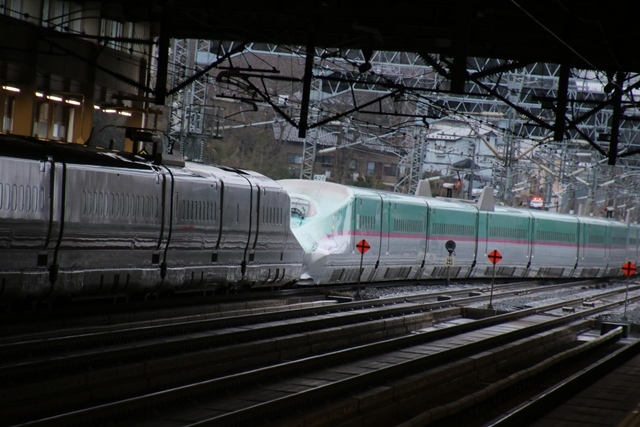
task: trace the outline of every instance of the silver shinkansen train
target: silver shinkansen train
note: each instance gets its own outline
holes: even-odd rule
[[[2,135],[0,139],[0,300],[23,298],[41,299],[63,296],[113,295],[238,286],[282,286],[299,278],[303,251],[290,231],[289,198],[286,192],[272,180],[253,172],[192,164],[165,165],[137,156],[65,143],[47,142],[25,137]]]

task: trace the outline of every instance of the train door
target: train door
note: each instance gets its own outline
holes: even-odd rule
[[[528,234],[527,241],[527,262],[526,269],[522,276],[526,277],[529,276],[531,269],[532,262],[534,255],[534,242],[535,236],[534,232],[535,226],[535,220],[532,213],[529,211],[525,211],[528,217],[528,221],[527,234]]]
[[[483,257],[495,248],[490,244],[489,239],[489,232],[492,214],[488,212],[479,212],[478,221],[478,248],[476,252],[476,261],[480,255]]]
[[[173,176],[170,169],[166,168],[157,171],[157,179],[161,187],[159,210],[159,216],[161,229],[156,249],[159,258],[161,253],[163,260],[162,269],[166,268],[166,253],[169,243],[171,232],[173,218],[172,217],[174,210],[174,201],[172,196],[173,192]]]
[[[612,225],[610,222],[606,227],[605,231],[604,248],[604,258],[606,266],[605,271],[609,266],[611,260],[613,239],[613,234]]]

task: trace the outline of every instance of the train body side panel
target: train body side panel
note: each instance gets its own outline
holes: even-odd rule
[[[46,294],[49,290],[49,267],[59,232],[59,212],[60,204],[51,192],[55,171],[55,164],[45,159],[26,159],[0,158],[0,298],[11,298]]]
[[[608,267],[609,257],[609,246],[606,244],[609,239],[609,221],[603,219],[586,217],[577,217],[580,224],[578,248],[578,260],[576,272],[576,277],[600,277],[604,275]]]
[[[626,224],[612,221],[609,225],[609,237],[607,243],[609,247],[609,261],[607,271],[603,272],[607,276],[622,276],[622,265],[627,261],[631,260],[628,252],[629,242],[633,237],[631,228]]]
[[[416,199],[395,196],[386,198],[384,202],[383,223],[383,246],[376,278],[380,280],[402,280],[420,277],[426,255],[427,206],[425,199]]]
[[[219,179],[202,177],[192,173],[188,170],[173,170],[171,175],[173,181],[167,196],[167,203],[165,207],[165,217],[170,231],[167,237],[168,244],[162,255],[164,274],[162,286],[166,289],[184,290],[203,286],[214,281],[226,282],[227,276],[223,269],[213,269],[222,226],[221,203],[223,185]],[[231,262],[234,269],[239,269],[241,258]]]
[[[546,212],[531,211],[533,218],[532,235],[533,239],[530,277],[570,277],[575,275],[575,268],[578,256],[577,246],[579,238],[579,225],[575,216],[559,216],[550,214]]]
[[[628,230],[629,236],[627,242],[627,251],[625,261],[630,261],[637,265],[640,260],[640,227],[636,224],[630,224]]]
[[[63,230],[55,256],[56,282],[54,290],[57,295],[94,295],[133,291],[154,288],[160,281],[160,272],[156,252],[162,234],[161,212],[162,187],[159,173],[150,169],[144,170],[127,170],[106,167],[96,168],[89,165],[67,164],[64,182],[57,180],[64,188],[64,213]]]
[[[362,269],[361,280],[368,281],[374,280],[377,271],[384,246],[386,242],[383,238],[383,204],[381,196],[375,193],[365,193],[361,192],[354,197],[353,208],[353,220],[351,229],[354,245],[348,253],[335,262],[339,264],[359,267],[361,261]],[[356,244],[364,240],[370,245],[370,249],[363,254],[356,249]]]
[[[477,237],[478,233],[478,212],[475,206],[452,202],[428,199],[428,212],[427,253],[422,278],[442,278],[469,277],[472,273],[475,264],[478,247]],[[455,242],[456,248],[453,254],[455,266],[447,268],[445,259],[450,255],[444,245],[450,240]]]
[[[475,272],[475,277],[492,277],[495,273],[495,277],[521,277],[527,275],[531,257],[531,217],[527,211],[501,208],[493,212],[479,212],[481,225],[478,238],[479,248]],[[490,261],[487,255],[494,250],[498,250],[504,258],[494,266]]]

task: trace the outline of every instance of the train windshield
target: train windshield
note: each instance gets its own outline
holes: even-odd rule
[[[315,216],[317,214],[317,210],[314,201],[304,196],[298,195],[290,195],[291,207],[291,217],[300,219],[300,222],[306,218]]]

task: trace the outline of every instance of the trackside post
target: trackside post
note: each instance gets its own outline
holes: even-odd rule
[[[490,301],[488,307],[489,309],[493,309],[492,302],[493,293],[495,277],[495,268],[497,263],[501,261],[502,257],[501,253],[497,250],[492,250],[488,255],[488,257],[490,261],[493,265],[492,272],[492,276],[490,296]]]
[[[356,247],[361,254],[360,261],[357,288],[356,297],[359,301],[361,298],[360,291],[361,285],[362,267],[363,263],[363,259],[364,253],[368,251],[370,247],[369,243],[363,239],[356,244]]]
[[[627,262],[622,265],[622,271],[627,277],[626,291],[625,295],[623,320],[627,321],[627,312],[628,298],[628,294],[629,284],[631,276],[636,273],[636,268],[635,264],[630,261]]]

